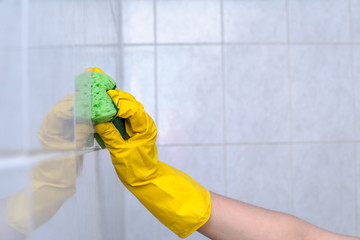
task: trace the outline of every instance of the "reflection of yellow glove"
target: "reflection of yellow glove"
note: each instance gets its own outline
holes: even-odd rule
[[[65,201],[75,193],[76,189],[76,171],[79,163],[81,166],[81,161],[78,156],[68,156],[44,161],[35,166],[31,170],[31,179],[29,185],[23,190],[8,198],[7,201],[6,216],[7,224],[19,232],[25,235],[29,235],[31,231],[48,221],[59,209]],[[73,96],[69,95],[53,107],[45,117],[39,130],[39,137],[44,149],[53,151],[74,149],[76,143],[76,147],[84,147],[92,129],[91,125],[82,123],[76,124],[76,128],[74,128],[74,113],[73,115],[74,100]]]
[[[155,143],[156,139],[156,127],[152,119],[143,109],[142,104],[136,101],[134,97],[127,93],[117,89],[107,91],[119,109],[117,116],[125,119],[126,130],[130,138],[128,140],[124,140],[112,122],[101,123],[95,126],[97,131],[104,141],[107,148],[110,152],[113,164],[120,179],[123,183],[142,203],[149,211],[165,225],[182,238],[186,237],[202,226],[209,219],[211,208],[209,192],[186,174],[157,160],[157,151]]]

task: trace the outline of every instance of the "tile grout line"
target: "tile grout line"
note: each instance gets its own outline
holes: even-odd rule
[[[220,23],[221,45],[221,73],[222,89],[222,93],[223,119],[222,117],[223,125],[223,129],[222,127],[223,133],[223,159],[224,189],[224,193],[225,197],[228,193],[227,192],[227,149],[226,143],[227,139],[226,134],[226,98],[226,94],[225,86],[226,88],[225,79],[225,64],[224,37],[224,1],[220,0]]]
[[[357,118],[356,111],[356,94],[354,70],[353,41],[353,23],[352,8],[352,4],[351,0],[348,0],[349,21],[350,43],[350,75],[352,83],[353,108],[353,112],[354,132],[354,139],[356,139],[357,131],[357,126],[356,122]],[[358,235],[360,230],[359,227],[359,205],[357,204],[358,200],[358,183],[357,179],[359,179],[359,173],[357,167],[357,159],[358,155],[357,150],[357,145],[358,144],[354,143],[354,164],[355,181],[354,185],[355,189],[355,209],[356,209],[355,216],[355,231],[356,231]]]
[[[154,94],[155,100],[154,98],[155,104],[155,122],[157,126],[159,126],[160,120],[159,116],[158,97],[158,47],[157,27],[157,0],[153,0],[153,29],[154,39],[153,37],[154,45],[153,43],[154,51]],[[158,225],[156,228],[156,233],[157,239],[161,239],[161,231]]]
[[[158,54],[157,31],[157,0],[154,0],[153,3],[153,23],[154,41],[154,45],[153,43],[154,51],[154,82],[155,108],[155,121],[158,126],[159,126],[159,121],[158,98]]]
[[[355,168],[354,166],[355,180],[355,185],[354,183],[355,191],[355,197],[354,195],[355,201],[355,210],[356,208],[355,217],[355,232],[358,234],[360,234],[359,223],[359,211],[360,211],[358,202],[359,200],[359,194],[358,185],[359,185],[358,181],[359,177],[358,162],[358,157],[357,144],[355,143],[353,144],[354,148],[354,160]]]
[[[115,9],[111,1],[110,2],[112,17],[114,24],[114,28],[116,29],[117,41],[117,46],[115,46],[116,50],[114,50],[118,53],[118,57],[115,59],[115,63],[117,67],[115,73],[117,76],[119,84],[120,89],[124,89],[125,85],[124,62],[125,62],[124,57],[125,57],[124,50],[123,19],[123,11],[124,5],[123,7],[124,2],[121,0],[119,2],[119,7],[117,12],[118,14],[118,18],[119,20],[117,25],[116,13],[115,15],[113,8],[114,9]],[[125,210],[125,197],[123,193],[121,195],[121,199],[123,202],[121,205],[121,210],[123,213],[121,217],[121,221],[125,222],[126,216],[128,214]],[[122,226],[121,228],[122,232],[121,234],[123,238],[126,238],[126,232],[127,232],[126,228]],[[100,174],[98,168],[97,167],[96,173],[99,175]],[[95,152],[98,157],[100,156],[99,152]]]
[[[270,45],[283,45],[288,43],[286,42],[222,42],[207,42],[209,43],[203,42],[170,42],[168,43],[125,43],[122,45],[128,47],[147,46],[151,46],[155,45],[160,46],[179,46],[183,45],[188,46],[217,46],[221,44],[228,46],[246,46],[251,45],[249,46]],[[62,48],[68,48],[73,47],[77,48],[98,47],[114,47],[118,46],[118,43],[110,43],[108,44],[73,44],[53,45],[49,45],[29,46],[29,49],[41,49]],[[359,46],[360,42],[337,42],[339,43],[333,42],[334,43],[328,42],[290,42],[291,45],[303,46],[307,46],[311,45],[320,46],[326,45],[335,46],[347,46],[354,45]],[[5,48],[4,50],[22,50],[15,48]],[[3,50],[1,47],[0,50]]]
[[[288,89],[289,117],[289,130],[290,146],[289,144],[290,150],[290,157],[291,175],[290,196],[290,204],[292,214],[296,213],[295,212],[294,201],[294,175],[295,171],[294,166],[293,145],[293,119],[292,98],[292,86],[290,70],[291,56],[290,57],[291,52],[290,37],[290,29],[289,2],[290,1],[286,0],[285,5],[286,3],[286,27],[287,49],[287,71]]]
[[[22,131],[24,134],[22,141],[23,146],[21,147],[24,149],[30,149],[30,127],[28,119],[30,114],[29,111],[29,79],[28,75],[29,67],[29,31],[29,0],[21,0],[21,38],[22,36],[21,45],[21,73],[22,95],[21,102],[22,118],[21,127],[23,128]],[[30,232],[35,230],[34,221],[34,216],[31,214],[27,214],[26,221],[30,222],[29,227]],[[26,191],[28,198],[28,202],[29,206],[33,206],[33,194],[30,190],[30,187]],[[29,182],[31,180],[29,176],[28,178]]]
[[[194,146],[194,147],[215,146],[256,146],[287,145],[301,145],[328,144],[359,144],[360,140],[355,140],[357,141],[348,140],[350,141],[312,141],[282,142],[231,142],[225,143],[225,144],[220,142],[218,143],[188,143],[166,144],[157,144],[157,146],[162,147],[189,147]]]
[[[24,136],[22,140],[23,149],[30,149],[30,127],[27,119],[29,119],[29,106],[28,108],[29,91],[28,64],[28,54],[29,49],[28,42],[29,34],[28,30],[29,24],[28,25],[29,15],[29,0],[22,0],[21,5],[21,32],[22,38],[21,43],[22,57],[21,62],[22,74],[21,72],[22,92],[22,114],[23,112],[22,121],[22,125]]]

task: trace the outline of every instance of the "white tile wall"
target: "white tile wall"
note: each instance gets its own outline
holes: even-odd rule
[[[157,97],[159,114],[158,123],[158,143],[218,143],[222,142],[223,136],[223,108],[221,83],[221,54],[220,47],[216,46],[172,46],[170,47],[158,47],[157,75],[158,91]]]
[[[44,116],[56,102],[72,91],[74,77],[89,66],[98,66],[115,79],[119,87],[134,94],[157,123],[158,130],[159,156],[172,165],[184,171],[209,189],[264,207],[292,213],[329,230],[356,234],[360,213],[358,183],[360,174],[359,144],[357,144],[357,174],[355,168],[354,140],[360,138],[359,74],[359,0],[304,1],[295,0],[263,1],[228,0],[220,1],[132,0],[50,1],[0,1],[0,21],[8,23],[0,25],[0,69],[2,73],[3,93],[0,98],[1,111],[12,116],[6,124],[1,124],[0,130],[6,137],[1,142],[0,150],[23,149],[22,137],[30,134],[31,149],[41,149],[37,137],[37,130]],[[106,151],[85,156],[83,169],[78,178],[78,192],[64,203],[55,215],[32,235],[31,239],[120,239],[178,239],[175,235],[158,222],[121,184],[116,175]],[[28,31],[29,37],[29,89],[24,89],[18,84],[24,75],[21,57],[27,55],[19,48]],[[22,118],[22,112],[16,110],[19,105],[30,110],[29,130],[17,126],[27,126]],[[21,25],[28,11],[29,16],[28,29]],[[196,233],[188,239],[207,239]],[[347,144],[329,144],[328,141],[347,141]],[[29,93],[29,100],[18,96],[25,92]],[[123,51],[121,42],[127,44]]]
[[[122,15],[123,23],[122,21],[123,31],[123,43],[154,43],[154,2],[146,0],[123,0],[122,3]]]
[[[290,149],[290,145],[261,145],[253,146],[227,146],[226,179],[226,190],[227,196],[252,204],[274,210],[290,213],[292,210],[291,202],[292,184],[292,171],[291,169],[292,165]]]
[[[287,24],[286,20],[287,12],[285,0],[258,1],[224,0],[223,3],[224,31],[224,42],[244,42],[248,43],[261,42],[287,42],[287,35],[286,30]]]
[[[22,42],[22,29],[21,25],[22,21],[22,10],[20,1],[0,1],[0,22],[4,24],[0,24],[0,51],[6,48],[15,48],[20,49]]]
[[[243,45],[239,46],[225,46],[224,59],[225,65],[224,69],[225,83],[225,96],[226,142],[260,142],[289,141],[290,137],[290,117],[288,96],[289,88],[287,71],[288,67],[287,54],[287,50],[286,46],[260,45]]]
[[[294,170],[294,205],[295,215],[316,225],[337,232],[347,234],[356,234],[356,210],[356,204],[355,189],[356,183],[354,149],[354,144],[327,144],[295,145],[293,148]]]
[[[158,229],[161,224],[140,202],[136,199],[136,197],[126,190],[125,193],[125,199],[124,203],[125,209],[125,240],[149,239],[159,239]]]
[[[336,0],[322,1],[324,0],[315,0],[310,2],[298,0],[288,0],[289,24],[289,36],[291,42],[324,42],[331,43],[350,42],[350,21],[349,0],[340,1]]]
[[[352,20],[352,41],[358,43],[360,43],[360,1],[358,0],[351,0]]]
[[[209,190],[221,194],[225,194],[224,161],[223,162],[224,154],[224,150],[222,146],[179,146],[177,147],[160,147],[158,150],[159,160],[164,162],[186,173],[203,186]]]
[[[360,46],[353,46],[353,79],[354,83],[355,101],[355,120],[356,120],[355,124],[355,128],[356,134],[355,136],[358,141],[360,138]]]
[[[137,47],[133,46],[131,47],[125,47],[123,51],[124,60],[123,74],[124,78],[121,85],[119,87],[135,96],[135,98],[143,104],[145,109],[150,116],[156,121],[155,90],[155,82],[154,53],[154,47],[145,46],[143,47]]]
[[[70,45],[95,44],[113,44],[118,43],[120,30],[121,30],[116,16],[120,13],[115,10],[119,8],[116,4],[121,4],[110,1],[102,1],[98,0],[88,1],[84,0],[75,2],[69,1],[50,1],[36,0],[29,3],[29,40],[31,46],[47,46]]]
[[[351,55],[349,46],[340,46],[326,45],[322,46],[309,45],[305,46],[292,46],[290,57],[290,76],[292,96],[293,139],[297,141],[321,141],[350,140],[354,140],[353,111],[353,97],[351,73]]]
[[[157,15],[157,41],[161,43],[178,43],[189,42],[193,43],[216,42],[220,42],[221,38],[220,1],[213,0],[207,1],[206,0],[190,1],[160,0],[157,3],[157,7],[156,11]]]
[[[97,185],[99,193],[99,212],[100,218],[99,222],[101,229],[101,239],[124,239],[126,231],[125,226],[126,221],[125,202],[125,188],[119,179],[114,168],[108,151],[104,150],[105,151],[97,151],[94,156],[96,160],[95,165],[96,170],[97,168]]]

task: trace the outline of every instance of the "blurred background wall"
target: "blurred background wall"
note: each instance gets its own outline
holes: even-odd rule
[[[0,0],[0,68],[2,73],[0,103],[2,116],[0,148],[3,153],[0,168],[2,181],[14,179],[1,186],[2,198],[7,198],[32,181],[34,169],[44,157],[57,166],[62,162],[58,151],[49,157],[42,148],[37,133],[46,114],[58,102],[74,90],[74,77],[90,66],[98,66],[117,81],[118,87],[133,94],[142,103],[157,125],[159,159],[184,171],[210,190],[259,206],[292,214],[323,228],[346,234],[360,235],[360,0],[315,0],[311,1],[291,0],[193,0],[189,1],[169,0],[84,0],[78,1]],[[178,239],[157,221],[121,184],[118,180],[106,150],[98,151],[95,146],[77,147],[75,154],[82,155],[82,170],[77,174],[76,192],[67,198],[56,213],[39,227],[33,227],[29,239],[83,239]],[[188,239],[207,239],[196,232]],[[27,198],[33,199],[31,192]]]

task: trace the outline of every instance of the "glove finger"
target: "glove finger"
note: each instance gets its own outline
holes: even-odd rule
[[[100,123],[94,126],[97,132],[101,137],[104,142],[106,147],[110,150],[116,149],[120,146],[125,143],[125,141],[121,136],[120,132],[117,129],[112,122],[103,122],[105,123]]]
[[[127,132],[131,138],[136,135],[140,135],[149,134],[149,131],[154,131],[154,125],[153,121],[149,115],[145,111],[142,104],[135,99],[132,95],[123,91],[117,89],[115,90],[110,90],[107,92],[117,106],[119,110],[116,116],[126,119],[126,128]],[[155,130],[156,132],[156,127]]]
[[[138,106],[138,107],[142,109],[144,108],[142,104],[135,99],[132,95],[126,92],[122,91],[118,89],[114,89],[116,90],[108,90],[107,92],[108,94],[112,99],[115,104],[115,105],[119,107],[120,101],[126,100],[132,102]]]

